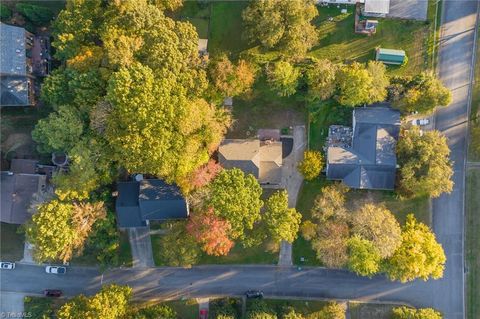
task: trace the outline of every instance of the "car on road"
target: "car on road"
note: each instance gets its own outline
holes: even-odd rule
[[[0,262],[0,269],[10,270],[15,269],[15,263],[13,262]]]
[[[61,297],[62,295],[62,291],[57,289],[45,289],[44,292],[44,296],[49,297]]]
[[[422,119],[416,119],[412,120],[411,124],[415,126],[421,126],[428,125],[430,122],[430,120],[426,118]]]
[[[65,274],[66,272],[66,267],[58,266],[46,266],[45,271],[47,272],[45,273],[58,274]]]
[[[263,293],[262,291],[254,290],[249,290],[245,292],[245,295],[247,299],[262,299],[264,294]]]

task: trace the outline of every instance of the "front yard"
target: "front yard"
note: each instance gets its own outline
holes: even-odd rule
[[[480,237],[480,196],[478,196],[478,191],[480,188],[480,168],[471,168],[467,170],[466,197],[466,247],[467,277],[467,318],[478,318],[480,315],[480,305],[477,301],[480,300],[480,251],[479,247]]]
[[[1,237],[0,246],[0,259],[3,261],[18,261],[23,258],[24,246],[24,235],[17,233],[18,227],[19,225],[14,224],[0,223],[0,233]]]

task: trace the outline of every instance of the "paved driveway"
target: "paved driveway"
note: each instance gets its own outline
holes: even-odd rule
[[[428,0],[390,0],[390,11],[387,17],[406,19],[423,20],[427,20],[427,14]]]
[[[306,130],[305,126],[294,126],[293,131],[293,144],[291,152],[283,161],[282,172],[282,186],[287,190],[289,207],[296,207],[297,199],[299,191],[302,185],[303,179],[302,175],[298,172],[297,167],[298,163],[303,159],[303,154],[306,148]],[[280,252],[278,264],[284,266],[292,266],[292,245],[286,241],[282,241],[280,248]]]
[[[149,227],[138,227],[134,228],[129,228],[129,239],[131,247],[133,263],[133,267],[153,267],[154,265]]]
[[[13,318],[22,317],[16,314],[24,312],[24,293],[6,292],[0,292],[0,318],[9,318],[9,316]]]

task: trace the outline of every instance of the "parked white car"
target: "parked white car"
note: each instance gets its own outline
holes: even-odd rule
[[[0,262],[0,269],[5,270],[3,269],[7,270],[10,270],[15,269],[15,263],[13,262]]]
[[[411,124],[415,126],[424,126],[429,124],[430,122],[430,120],[426,118],[424,119],[416,119],[412,120]]]
[[[56,266],[46,266],[45,271],[46,269],[46,273],[57,274],[65,274],[66,272],[66,267]]]

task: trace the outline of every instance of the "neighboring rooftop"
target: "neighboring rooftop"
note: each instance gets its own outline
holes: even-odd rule
[[[390,5],[390,0],[365,0],[365,5],[364,10],[366,14],[383,15],[385,15],[389,13]]]
[[[20,159],[13,159],[11,163],[10,171],[1,172],[1,179],[0,183],[1,193],[1,222],[16,224],[24,224],[31,216],[29,209],[31,201],[35,193],[44,192],[47,186],[48,175],[38,174],[38,160]],[[43,168],[44,166],[39,165]]]
[[[21,75],[27,75],[26,64],[26,32],[24,28],[8,25],[0,22],[0,53],[1,57],[0,70],[0,74]]]
[[[404,63],[406,56],[406,54],[404,50],[387,49],[383,48],[378,48],[376,51],[376,60],[382,62],[386,64],[400,65]]]
[[[148,179],[139,181],[120,182],[117,184],[118,196],[116,202],[116,208],[119,227],[139,227],[146,226],[150,220],[166,220],[187,218],[189,214],[188,204],[177,186],[168,184],[161,180],[157,179]]]
[[[29,81],[26,76],[8,75],[2,75],[0,81],[0,105],[5,106],[26,106],[31,104],[29,92]]]
[[[377,107],[355,108],[353,114],[353,137],[349,145],[348,130],[340,130],[347,132],[345,138],[330,137],[326,140],[329,144],[327,152],[327,178],[335,180],[343,180],[344,183],[353,188],[380,189],[393,189],[395,183],[396,161],[395,148],[400,129],[400,116],[399,112],[387,107],[375,106]],[[329,135],[339,130],[334,131],[330,130]]]
[[[261,184],[279,184],[281,181],[282,170],[281,169],[283,161],[282,158],[282,142],[276,141],[261,141],[257,139],[226,139],[220,144],[218,157],[221,166],[228,169],[236,167],[248,174],[252,174],[258,179]]]

